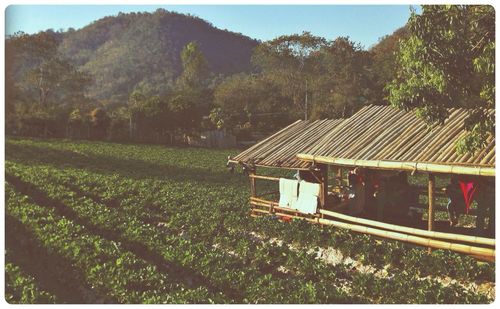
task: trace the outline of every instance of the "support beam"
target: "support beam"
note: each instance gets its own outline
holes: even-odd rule
[[[472,166],[453,164],[445,164],[433,163],[417,162],[407,161],[409,162],[395,161],[371,160],[362,160],[338,158],[321,156],[317,156],[306,154],[298,154],[297,158],[304,161],[309,162],[321,163],[351,167],[357,166],[376,169],[404,171],[414,172],[418,171],[423,172],[450,174],[475,175],[480,176],[495,176],[495,167],[483,165]]]
[[[320,167],[321,178],[320,176],[321,183],[320,204],[320,208],[325,208],[327,202],[328,192],[328,165],[324,164],[322,164],[318,167]]]
[[[249,174],[250,184],[251,197],[255,197],[257,196],[256,191],[256,178],[255,171],[251,171]]]
[[[279,182],[280,178],[277,177],[267,176],[256,175],[255,173],[249,173],[249,177],[251,178],[258,179],[266,180],[275,181]]]
[[[429,173],[428,178],[428,201],[429,205],[428,210],[428,230],[433,232],[434,228],[434,224],[435,214],[434,210],[435,206],[435,175],[431,173]],[[429,246],[429,254],[430,252],[431,254],[432,250]]]

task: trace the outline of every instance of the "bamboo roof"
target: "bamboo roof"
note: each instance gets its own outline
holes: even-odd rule
[[[253,164],[257,166],[271,167],[294,168],[300,169],[309,167],[311,163],[297,159],[297,154],[309,151],[310,148],[316,145],[318,141],[324,137],[345,119],[335,119],[333,120],[325,120],[307,121],[299,120],[291,124],[283,129],[259,142],[236,156],[229,161],[233,162]]]
[[[387,106],[371,106],[364,107],[348,119],[305,121],[297,121],[249,148],[229,161],[248,163],[258,166],[292,168],[308,168],[312,162],[386,169],[405,170],[417,170],[433,172],[484,175],[493,176],[495,172],[495,138],[492,136],[488,138],[486,146],[473,154],[458,154],[455,150],[457,141],[466,134],[463,123],[468,111],[464,109],[450,109],[450,115],[442,125],[437,125],[430,128],[412,112],[407,112]]]
[[[494,175],[495,161],[495,138],[490,136],[485,147],[473,154],[457,154],[456,149],[456,142],[467,133],[464,129],[464,120],[467,116],[467,109],[450,109],[450,115],[443,124],[430,128],[412,112],[407,112],[387,106],[370,106],[364,107],[352,116],[328,132],[313,146],[299,154],[299,158],[304,160],[335,164],[342,161],[349,165],[376,167],[380,160],[394,165],[394,170],[399,165],[394,163],[408,164],[409,168],[418,169],[418,164],[428,171],[445,172],[453,173],[454,166],[457,174],[460,169],[467,174]],[[484,173],[477,172],[481,169],[489,171]],[[440,165],[440,169],[433,168]]]

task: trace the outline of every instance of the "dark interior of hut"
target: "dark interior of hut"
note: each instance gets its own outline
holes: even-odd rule
[[[317,205],[323,209],[356,217],[392,224],[427,230],[429,226],[428,209],[429,199],[428,174],[360,168],[337,167],[329,166],[326,181],[328,187],[326,197],[322,206],[320,197]],[[495,234],[494,183],[494,177],[474,176],[467,177],[442,174],[436,174],[434,191],[435,205],[434,217],[432,230],[436,231],[493,238]],[[289,170],[270,173],[280,177],[291,178],[298,178],[308,182],[321,183],[322,179],[321,170],[317,169],[295,171]],[[464,202],[459,204],[454,197],[458,195],[458,201],[465,201],[466,191],[461,188],[460,183],[471,184],[472,192],[468,205]],[[265,199],[278,199],[277,182],[264,181],[268,184],[268,192],[273,192],[275,196],[266,196]],[[451,198],[454,211],[450,214],[448,207]],[[456,215],[456,220],[451,220],[452,215]]]
[[[413,174],[403,171],[386,171],[370,169],[354,168],[352,169],[339,169],[329,173],[328,195],[324,208],[330,210],[357,217],[393,224],[423,229],[428,229],[428,195],[427,174]],[[434,222],[434,230],[453,233],[486,237],[494,237],[494,218],[495,214],[494,203],[494,177],[465,177],[445,175],[437,175],[434,192],[436,201],[436,212]],[[464,202],[467,191],[461,189],[460,183],[472,183],[469,202]],[[453,215],[457,216],[456,220],[450,220]],[[458,180],[453,183],[452,178]],[[451,207],[448,206],[451,198]]]

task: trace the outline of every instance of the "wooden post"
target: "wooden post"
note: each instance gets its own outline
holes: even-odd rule
[[[249,171],[250,186],[251,196],[253,197],[257,197],[256,192],[256,178],[251,176],[255,175],[255,171]]]
[[[250,170],[248,173],[250,182],[250,193],[251,197],[256,197],[256,180],[253,176],[255,175],[255,171],[254,170]],[[251,214],[252,214],[255,212],[252,210],[256,207],[251,203],[250,202]]]
[[[325,208],[327,202],[328,192],[328,165],[322,165],[324,164],[320,165],[321,181],[322,181],[321,185],[320,202],[320,206],[321,208]]]
[[[428,178],[428,201],[429,205],[428,212],[428,230],[431,231],[434,229],[434,223],[435,215],[434,211],[435,203],[435,175],[431,173],[429,173]],[[429,246],[428,252],[431,254],[432,250]]]

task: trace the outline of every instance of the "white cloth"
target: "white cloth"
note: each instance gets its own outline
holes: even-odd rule
[[[280,196],[279,205],[281,207],[287,207],[294,208],[297,200],[297,190],[298,182],[299,181],[290,179],[280,178],[279,183]]]
[[[304,213],[311,214],[316,213],[318,203],[318,199],[320,192],[320,184],[315,183],[311,183],[304,181],[300,181],[299,186],[299,196],[298,196],[296,209]]]

